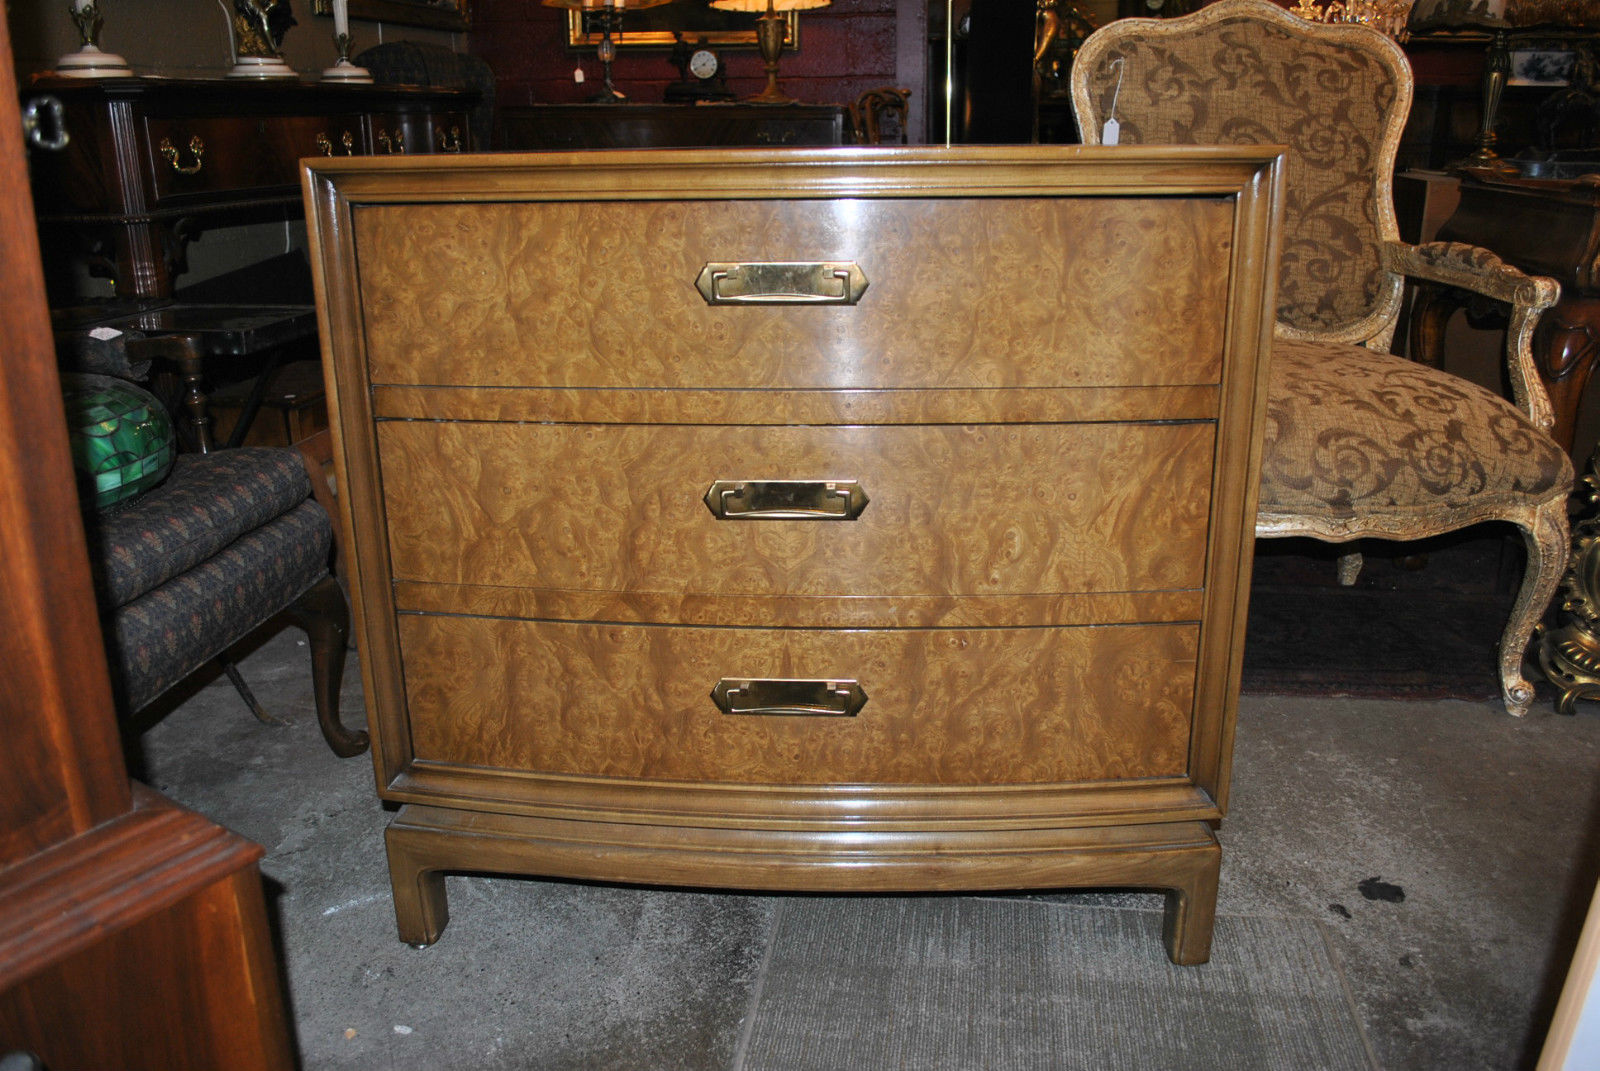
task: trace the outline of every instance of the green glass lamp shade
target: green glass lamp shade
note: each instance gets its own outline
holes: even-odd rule
[[[70,373],[61,376],[72,460],[79,477],[85,507],[101,511],[135,497],[162,481],[172,463],[175,450],[174,428],[170,418],[156,396],[128,381],[101,375]]]

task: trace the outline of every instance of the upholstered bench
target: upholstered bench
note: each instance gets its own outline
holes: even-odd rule
[[[105,622],[112,679],[123,711],[133,713],[272,618],[285,611],[307,632],[312,650],[314,688],[320,726],[332,750],[344,757],[366,749],[367,733],[347,731],[338,720],[338,703],[348,629],[348,607],[328,567],[334,531],[327,511],[312,498],[312,480],[300,451],[278,448],[243,448],[202,454],[180,454],[165,482],[118,511],[89,516],[88,535]]]

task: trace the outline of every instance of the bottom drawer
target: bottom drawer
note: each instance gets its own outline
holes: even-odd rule
[[[610,625],[403,613],[399,625],[413,751],[419,761],[561,774],[748,784],[1042,784],[1183,776],[1187,772],[1198,632],[1196,624],[954,630],[823,630]],[[711,693],[723,678],[854,680],[867,700],[850,716],[722,712]]]

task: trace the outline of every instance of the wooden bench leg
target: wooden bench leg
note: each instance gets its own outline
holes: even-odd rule
[[[319,725],[331,749],[340,757],[351,757],[365,751],[369,744],[368,732],[360,729],[352,730],[345,728],[339,718],[339,700],[349,634],[349,610],[342,589],[330,574],[319,581],[290,607],[291,618],[306,631],[310,643],[313,665],[313,684]]]

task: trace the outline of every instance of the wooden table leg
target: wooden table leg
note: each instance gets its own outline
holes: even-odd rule
[[[1600,351],[1600,298],[1564,298],[1543,314],[1535,331],[1533,346],[1534,357],[1554,410],[1555,422],[1552,435],[1569,454],[1574,450],[1576,422],[1579,405]]]

